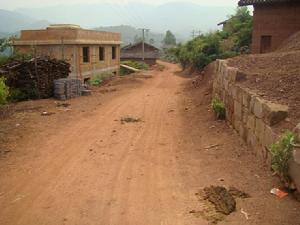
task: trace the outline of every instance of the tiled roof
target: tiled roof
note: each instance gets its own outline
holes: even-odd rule
[[[142,45],[142,41],[138,42],[134,44],[130,44],[126,46],[123,47],[122,50],[126,50],[130,49],[139,45]],[[145,42],[145,46],[147,46],[153,49],[154,50],[160,50],[154,46],[149,44]]]
[[[256,4],[260,4],[273,3],[290,2],[297,2],[297,0],[240,0],[238,3],[239,6],[244,6]]]

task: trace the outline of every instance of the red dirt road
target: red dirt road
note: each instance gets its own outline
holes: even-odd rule
[[[205,220],[189,213],[192,210],[202,210],[202,205],[194,194],[201,188],[212,185],[234,186],[250,194],[250,199],[238,200],[238,209],[220,224],[300,225],[300,205],[290,197],[280,200],[269,194],[269,190],[278,184],[277,179],[272,177],[267,169],[262,166],[251,152],[239,140],[237,136],[225,123],[215,121],[209,109],[209,102],[205,87],[193,90],[190,79],[173,74],[179,71],[179,67],[173,64],[163,63],[167,68],[162,72],[154,71],[151,79],[143,80],[132,89],[126,88],[118,93],[108,93],[101,105],[74,117],[63,117],[58,124],[47,123],[35,124],[41,128],[45,126],[45,132],[34,133],[29,140],[15,142],[15,152],[0,160],[0,225],[58,225],[62,224],[77,225],[180,225],[209,224]],[[142,122],[121,124],[120,119],[126,116],[141,118]],[[240,212],[241,208],[249,214],[249,220]],[[217,148],[207,150],[206,147],[218,143]],[[84,98],[76,101],[85,102]]]

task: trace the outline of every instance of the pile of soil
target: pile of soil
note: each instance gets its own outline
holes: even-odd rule
[[[285,41],[283,43],[278,49],[277,52],[281,52],[296,51],[300,50],[300,32],[297,32]]]
[[[241,86],[247,87],[253,90],[264,99],[277,103],[288,105],[290,110],[289,115],[290,120],[280,125],[282,129],[293,129],[300,120],[300,55],[300,51],[294,51],[292,52],[275,52],[267,54],[255,55],[246,55],[233,58],[229,60],[229,65],[237,68],[247,75],[246,80],[240,81]]]
[[[208,187],[204,188],[205,195],[205,199],[207,199],[212,203],[215,205],[216,211],[226,215],[228,215],[236,210],[236,202],[234,198],[226,188],[218,186],[210,186],[212,187]]]
[[[189,212],[200,218],[200,216],[204,219],[208,221],[212,224],[216,224],[221,221],[225,220],[225,217],[229,215],[236,210],[236,200],[234,199],[240,198],[242,199],[251,197],[246,192],[241,191],[234,187],[227,188],[220,186],[209,186],[211,187],[206,187],[198,192],[197,195],[201,204],[202,208],[200,211],[193,210]]]

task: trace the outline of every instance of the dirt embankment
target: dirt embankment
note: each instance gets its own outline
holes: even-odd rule
[[[283,43],[278,49],[277,52],[284,52],[295,51],[299,51],[300,49],[300,31],[296,33],[289,38],[285,41]]]
[[[249,88],[255,91],[263,98],[271,101],[289,106],[289,120],[285,121],[285,124],[282,124],[283,128],[288,128],[292,129],[300,120],[300,51],[294,51],[292,52],[275,52],[267,54],[255,55],[249,55],[237,57],[229,60],[230,66],[236,67],[247,75],[246,80],[241,81],[241,85]]]

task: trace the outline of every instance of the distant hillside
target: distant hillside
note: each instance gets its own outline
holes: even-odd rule
[[[134,43],[135,37],[142,37],[142,31],[133,27],[124,25],[119,26],[101,27],[99,27],[94,29],[97,30],[101,31],[114,32],[121,33],[123,45],[127,45],[131,43]],[[164,35],[159,33],[148,32],[150,33],[146,34],[146,41],[150,42],[150,38],[154,40],[154,45],[158,47],[161,47],[161,45]]]
[[[10,36],[10,34],[9,33],[1,32],[0,33],[0,38],[5,38]]]
[[[34,29],[41,28],[47,26],[48,26],[49,22],[45,20],[37,20],[30,17],[17,12],[14,12],[0,9],[0,36],[9,36],[10,34],[18,32],[19,30],[26,29]]]
[[[169,29],[174,32],[177,36],[181,35],[183,39],[189,38],[193,29],[200,30],[203,32],[218,28],[217,24],[227,18],[227,15],[234,13],[234,8],[230,7],[203,6],[196,4],[185,2],[170,3],[159,5],[149,5],[142,3],[129,3],[123,4],[113,3],[81,4],[67,5],[62,5],[51,7],[18,9],[17,12],[34,17],[52,21],[55,23],[74,23],[86,28],[114,26],[119,26],[120,24],[124,24],[139,28],[142,27],[150,28],[152,32],[164,33]]]

